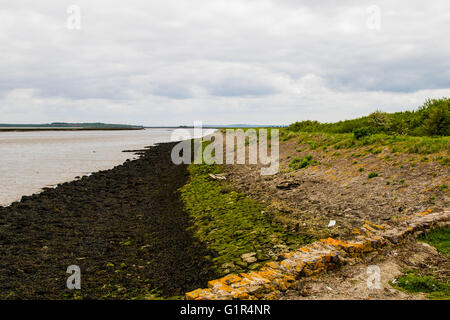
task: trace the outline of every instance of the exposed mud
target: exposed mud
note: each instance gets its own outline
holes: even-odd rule
[[[206,285],[207,280],[213,278],[210,262],[204,257],[212,254],[206,247],[196,241],[187,229],[191,224],[176,191],[187,181],[186,165],[174,166],[170,160],[170,152],[173,144],[168,143],[149,148],[139,159],[127,162],[110,170],[101,171],[72,182],[62,184],[36,195],[26,197],[8,207],[0,207],[0,298],[24,299],[87,298],[123,298],[150,297],[152,293],[159,292],[166,296],[180,295],[187,291]],[[70,291],[66,287],[66,268],[71,265],[78,265],[81,269],[81,290]]]

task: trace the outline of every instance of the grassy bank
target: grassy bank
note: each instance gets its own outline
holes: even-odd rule
[[[356,148],[365,148],[368,152],[375,153],[379,150],[386,149],[392,153],[404,153],[426,155],[436,153],[446,153],[450,152],[450,136],[436,137],[424,137],[406,136],[382,134],[376,134],[357,139],[353,133],[336,133],[316,132],[312,133],[306,132],[294,132],[287,129],[283,129],[280,134],[281,140],[286,141],[297,138],[298,144],[307,144],[311,150],[320,149],[327,151]],[[438,159],[444,164],[450,164],[450,158],[445,155]]]
[[[276,258],[278,252],[284,251],[289,248],[297,248],[314,240],[311,237],[286,231],[282,225],[273,221],[271,214],[266,213],[263,205],[246,197],[230,188],[226,182],[212,179],[210,174],[217,175],[223,170],[220,165],[190,165],[188,169],[190,174],[189,182],[180,189],[185,208],[190,215],[193,222],[194,235],[216,254],[207,258],[212,260],[218,276],[233,272],[242,272],[257,269],[266,261]]]
[[[441,253],[447,257],[448,258],[450,258],[450,228],[443,228],[438,230],[434,230],[421,237],[420,240],[433,246]]]
[[[420,275],[417,271],[408,271],[402,276],[397,279],[396,283],[391,284],[394,288],[410,293],[424,293],[427,299],[438,300],[450,300],[450,285],[447,278],[447,282],[439,281],[435,277],[426,275],[424,276]]]
[[[317,121],[307,121],[295,122],[289,126],[289,130],[295,132],[315,132],[338,133],[354,133],[358,136],[366,136],[379,133],[403,135],[416,136],[450,136],[450,99],[445,97],[440,99],[427,99],[423,105],[412,111],[389,113],[378,111],[374,112],[369,115],[355,119],[341,121],[333,123],[321,123]]]
[[[392,286],[400,290],[410,293],[424,293],[428,299],[450,300],[450,279],[446,272],[442,275],[438,273],[433,275],[433,270],[408,270],[403,276],[399,277],[395,283],[391,283]],[[441,228],[443,229],[434,230],[419,238],[419,240],[434,246],[440,253],[448,258],[450,255],[450,228]]]

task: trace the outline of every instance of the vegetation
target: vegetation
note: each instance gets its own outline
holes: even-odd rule
[[[215,257],[209,257],[213,262],[218,275],[223,275],[230,272],[241,272],[256,269],[261,266],[262,262],[271,258],[270,252],[277,245],[285,245],[293,248],[297,248],[314,240],[309,236],[289,232],[279,223],[274,222],[270,215],[264,212],[264,207],[259,203],[246,197],[242,194],[232,190],[225,182],[212,179],[209,174],[220,174],[222,167],[217,165],[190,165],[188,169],[190,174],[190,181],[180,189],[181,195],[186,209],[193,221],[193,230],[196,237],[216,253]],[[257,262],[247,264],[240,256],[247,253],[256,253]]]
[[[374,134],[357,139],[353,133],[344,133],[340,134],[323,132],[293,132],[286,129],[280,133],[281,139],[285,141],[290,139],[297,138],[299,144],[313,145],[313,149],[322,149],[327,152],[331,147],[336,150],[367,147],[369,152],[376,154],[381,153],[383,149],[387,149],[393,153],[401,152],[415,154],[421,154],[425,155],[442,152],[450,152],[450,136],[423,137],[400,135],[391,135],[382,133]],[[450,162],[449,156],[441,155],[437,160],[447,166]],[[354,156],[362,156],[362,153]]]
[[[298,138],[299,144],[306,145],[312,150],[321,149],[327,153],[331,147],[336,150],[363,147],[371,147],[370,152],[374,154],[379,154],[387,147],[391,153],[406,153],[427,155],[442,152],[450,152],[450,98],[442,98],[440,99],[429,99],[415,111],[408,111],[393,113],[386,113],[379,111],[374,112],[368,116],[350,120],[341,121],[334,123],[323,123],[309,120],[300,122],[296,122],[285,128],[280,128],[280,140],[285,141],[294,138]],[[450,157],[441,154],[438,159],[432,159],[440,162],[444,165],[450,165]],[[299,159],[297,164],[291,164],[298,166],[303,160]],[[304,148],[298,148],[296,152],[301,152]],[[340,153],[334,153],[337,157]]]
[[[374,172],[370,172],[372,173],[369,173],[368,178],[369,179],[376,177],[378,177],[378,173]]]
[[[444,277],[443,280],[437,279],[430,275],[420,275],[418,271],[408,271],[402,276],[398,278],[396,283],[391,283],[392,286],[398,289],[411,293],[420,293],[418,292],[426,293],[428,299],[441,299],[450,300],[450,285],[448,277]],[[440,229],[436,229],[429,232],[425,235],[418,239],[435,247],[440,252],[447,257],[450,257],[450,228],[446,227]]]
[[[367,116],[351,120],[340,121],[335,123],[321,123],[317,121],[309,121],[295,122],[288,127],[288,130],[294,132],[315,132],[338,133],[353,133],[355,138],[358,140],[367,136],[380,133],[391,134],[417,136],[450,136],[450,98],[443,98],[441,99],[428,99],[424,104],[415,111],[409,111],[392,113],[388,113],[377,111]]]
[[[421,237],[420,240],[429,244],[437,248],[438,251],[450,258],[450,228],[446,227],[448,228],[445,228],[434,230]]]
[[[417,271],[408,271],[402,276],[398,278],[396,283],[391,283],[392,286],[400,290],[410,293],[427,293],[426,297],[429,299],[450,300],[450,284],[442,282],[431,276],[423,276],[419,275]]]
[[[296,157],[290,162],[289,167],[293,169],[293,170],[297,170],[299,169],[308,167],[310,165],[316,165],[319,163],[315,160],[313,160],[313,156],[311,155],[305,155],[300,161],[300,157]]]

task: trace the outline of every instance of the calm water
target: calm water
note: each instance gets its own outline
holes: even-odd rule
[[[169,142],[173,129],[147,129],[136,131],[68,131],[0,132],[0,206],[5,206],[20,199],[22,195],[30,195],[40,191],[44,187],[52,187],[59,183],[73,180],[76,176],[80,176],[101,170],[109,169],[122,163],[127,159],[137,158],[133,153],[124,153],[123,150],[130,150],[141,149],[159,142]],[[203,134],[209,134],[214,130],[204,130]]]

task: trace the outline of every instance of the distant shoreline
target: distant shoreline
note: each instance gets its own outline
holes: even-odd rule
[[[138,128],[128,127],[120,128],[116,127],[106,128],[108,127],[102,128],[94,128],[72,127],[0,127],[0,132],[15,132],[38,131],[100,131],[104,130],[102,131],[131,130],[143,130],[146,128]]]

